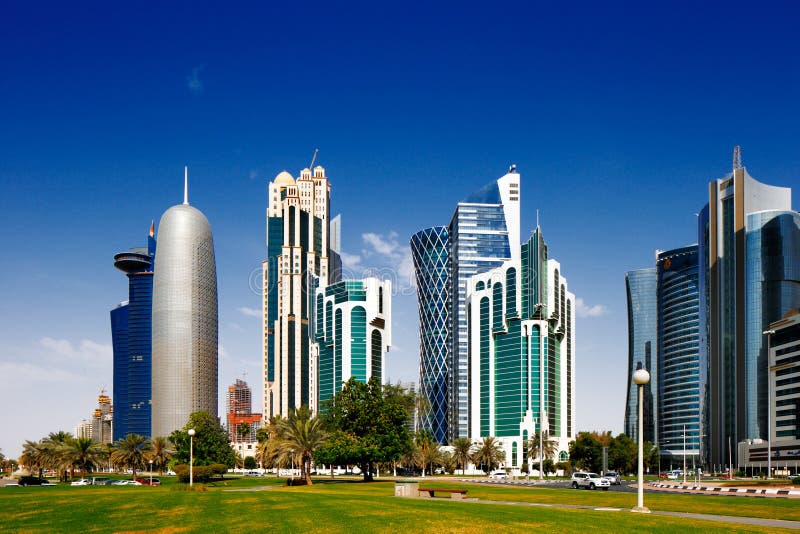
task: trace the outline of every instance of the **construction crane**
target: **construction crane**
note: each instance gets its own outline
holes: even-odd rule
[[[313,170],[313,166],[316,160],[318,153],[318,149],[315,148],[314,154],[312,158],[311,163],[308,168]]]

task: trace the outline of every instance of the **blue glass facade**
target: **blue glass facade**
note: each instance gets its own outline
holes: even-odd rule
[[[746,244],[745,281],[747,289],[745,296],[745,359],[744,364],[746,404],[745,420],[747,436],[767,438],[768,394],[768,369],[767,338],[761,333],[768,329],[770,324],[779,320],[789,311],[800,306],[800,213],[792,211],[761,211],[747,215],[746,223]]]
[[[701,436],[705,434],[702,417],[706,384],[702,381],[706,374],[701,371],[707,364],[700,348],[700,331],[699,310],[700,306],[698,245],[658,253],[657,258],[658,283],[657,287],[658,323],[658,372],[657,376],[658,438],[661,454],[679,457],[686,455],[701,457]]]
[[[446,443],[448,438],[448,418],[447,413],[449,392],[448,365],[451,338],[449,308],[449,253],[450,243],[448,229],[442,226],[425,229],[413,235],[410,243],[416,276],[419,316],[420,354],[420,370],[419,393],[427,405],[419,419],[421,429],[430,432],[438,443]]]
[[[113,402],[114,410],[113,441],[132,433],[151,436],[152,360],[152,314],[153,274],[156,244],[152,227],[147,248],[132,249],[115,255],[115,267],[126,273],[129,280],[129,301],[111,311],[111,321],[114,356],[113,363],[114,381]]]
[[[467,283],[472,276],[499,266],[511,258],[508,227],[497,181],[492,182],[457,206],[449,226],[450,244],[450,295],[451,345],[449,368],[450,372],[449,426],[450,440],[469,435],[468,333],[466,307]]]
[[[638,393],[636,384],[632,380],[632,375],[640,362],[650,373],[651,379],[644,392],[644,440],[652,443],[656,441],[657,412],[656,395],[658,378],[657,365],[657,273],[655,267],[627,272],[625,276],[628,314],[629,357],[627,398],[624,425],[625,433],[633,439],[638,441]]]

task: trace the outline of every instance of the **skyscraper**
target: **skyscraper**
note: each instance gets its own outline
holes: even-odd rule
[[[700,350],[700,333],[699,316],[700,300],[698,286],[698,245],[693,245],[672,250],[659,252],[656,257],[657,271],[657,323],[658,327],[657,418],[658,429],[657,436],[660,453],[674,462],[681,462],[684,455],[689,457],[690,464],[706,465],[706,458],[703,437],[706,433],[707,362]]]
[[[153,278],[156,244],[153,224],[151,223],[147,247],[134,249],[116,254],[114,258],[116,268],[126,273],[129,281],[129,298],[111,311],[112,340],[114,357],[113,364],[113,394],[115,410],[114,437],[115,441],[130,433],[149,436],[151,431],[152,355],[152,304]]]
[[[315,394],[318,409],[324,411],[324,402],[332,398],[351,377],[366,384],[373,377],[383,382],[385,378],[385,364],[384,357],[391,343],[391,331],[387,327],[391,322],[391,281],[381,281],[376,278],[367,278],[363,280],[347,280],[338,282],[316,290],[316,298],[312,312],[314,319],[314,334],[315,344],[312,351],[312,369],[316,370]]]
[[[496,268],[472,276],[468,281],[467,302],[470,366],[470,437],[473,441],[486,436],[495,436],[502,442],[506,457],[506,466],[519,469],[525,461],[525,443],[538,429],[548,434],[557,444],[556,460],[567,460],[569,443],[574,437],[575,377],[575,324],[574,320],[575,298],[569,291],[559,263],[549,258],[540,228],[538,226],[527,243],[521,246],[513,259]]]
[[[425,401],[419,422],[421,428],[431,433],[438,443],[446,443],[448,439],[448,404],[449,392],[448,367],[451,342],[449,263],[449,235],[446,227],[432,227],[418,232],[411,237],[411,248],[416,276],[419,316],[420,358],[420,371],[419,394]]]
[[[168,209],[160,219],[156,252],[158,260],[154,276],[153,298],[152,417],[152,436],[167,436],[173,431],[184,426],[192,412],[204,410],[215,416],[218,414],[218,332],[217,287],[213,239],[209,223],[203,213],[188,204],[188,177],[185,177],[184,203]]]
[[[747,438],[766,438],[767,391],[766,336],[761,334],[771,322],[779,320],[800,298],[800,269],[791,267],[798,264],[797,214],[791,210],[791,189],[762,184],[752,178],[741,164],[740,151],[736,147],[732,173],[709,183],[709,203],[699,219],[702,247],[701,287],[708,304],[708,312],[702,315],[701,331],[708,334],[709,386],[709,429],[711,462],[718,465],[727,464],[729,456],[737,457],[737,443]]]
[[[629,437],[638,442],[638,387],[632,380],[632,376],[639,363],[651,374],[651,380],[643,392],[644,440],[655,444],[657,428],[657,386],[658,380],[657,357],[657,273],[655,267],[627,272],[625,278],[628,314],[628,381],[624,431]]]
[[[243,456],[254,456],[255,450],[253,445],[256,440],[256,433],[261,427],[262,413],[252,413],[252,392],[248,384],[243,380],[237,379],[234,383],[228,386],[226,405],[226,424],[230,440],[236,451]]]
[[[341,217],[330,218],[330,186],[323,167],[318,166],[312,171],[304,168],[296,181],[287,171],[281,172],[269,186],[269,203],[267,213],[267,258],[263,263],[263,343],[264,417],[287,416],[294,410],[304,405],[317,413],[321,402],[333,396],[352,375],[363,382],[374,376],[385,380],[384,356],[391,340],[391,284],[372,278],[342,281],[340,247]]]

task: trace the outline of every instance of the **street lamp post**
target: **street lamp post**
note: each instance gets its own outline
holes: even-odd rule
[[[768,378],[767,382],[768,404],[767,408],[768,410],[768,425],[767,432],[768,454],[768,470],[767,479],[771,479],[772,472],[771,465],[771,460],[772,456],[771,451],[771,431],[772,421],[771,380],[771,344],[771,337],[775,332],[775,330],[767,330],[762,332],[763,335],[767,335],[768,346],[767,355],[767,366]]]
[[[190,481],[189,483],[191,488],[193,485],[193,437],[195,434],[195,429],[188,429],[188,433],[190,438],[190,463],[189,467]]]
[[[150,486],[152,486],[152,485],[153,479],[152,481],[153,475],[153,460],[151,459],[149,460],[150,468]]]
[[[633,375],[633,381],[638,387],[638,410],[639,414],[638,435],[638,494],[637,507],[632,509],[633,512],[646,513],[650,513],[650,510],[644,506],[643,497],[643,471],[644,439],[643,432],[644,428],[643,421],[643,387],[650,382],[650,375],[648,371],[642,367],[642,363],[639,363],[636,370]]]
[[[686,483],[686,430],[686,426],[684,423],[683,428],[683,480],[684,486]]]

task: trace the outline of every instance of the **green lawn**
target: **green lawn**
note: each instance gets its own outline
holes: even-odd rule
[[[541,529],[545,531],[617,531],[625,529],[646,532],[706,532],[710,531],[755,532],[755,528],[744,528],[729,524],[609,511],[570,510],[525,506],[503,506],[484,502],[462,503],[441,499],[428,500],[394,498],[392,482],[361,483],[357,482],[319,480],[311,487],[286,487],[277,479],[245,478],[207,486],[207,491],[185,491],[185,487],[167,478],[163,487],[54,487],[0,488],[0,524],[5,532],[80,531],[103,532],[197,532],[269,530],[280,532],[481,532],[499,528],[504,532],[520,532]],[[583,491],[479,486],[451,481],[434,484],[469,488],[469,495],[480,499],[525,502],[558,502],[628,508],[636,496]],[[743,505],[753,516],[793,518],[798,514],[782,500],[760,499],[752,505],[742,498],[735,499],[736,509]],[[657,495],[645,502],[652,508],[689,510],[696,496]],[[713,509],[702,509],[708,513],[733,512],[730,499],[707,496]],[[224,490],[253,488],[270,485],[268,490],[231,492]]]

